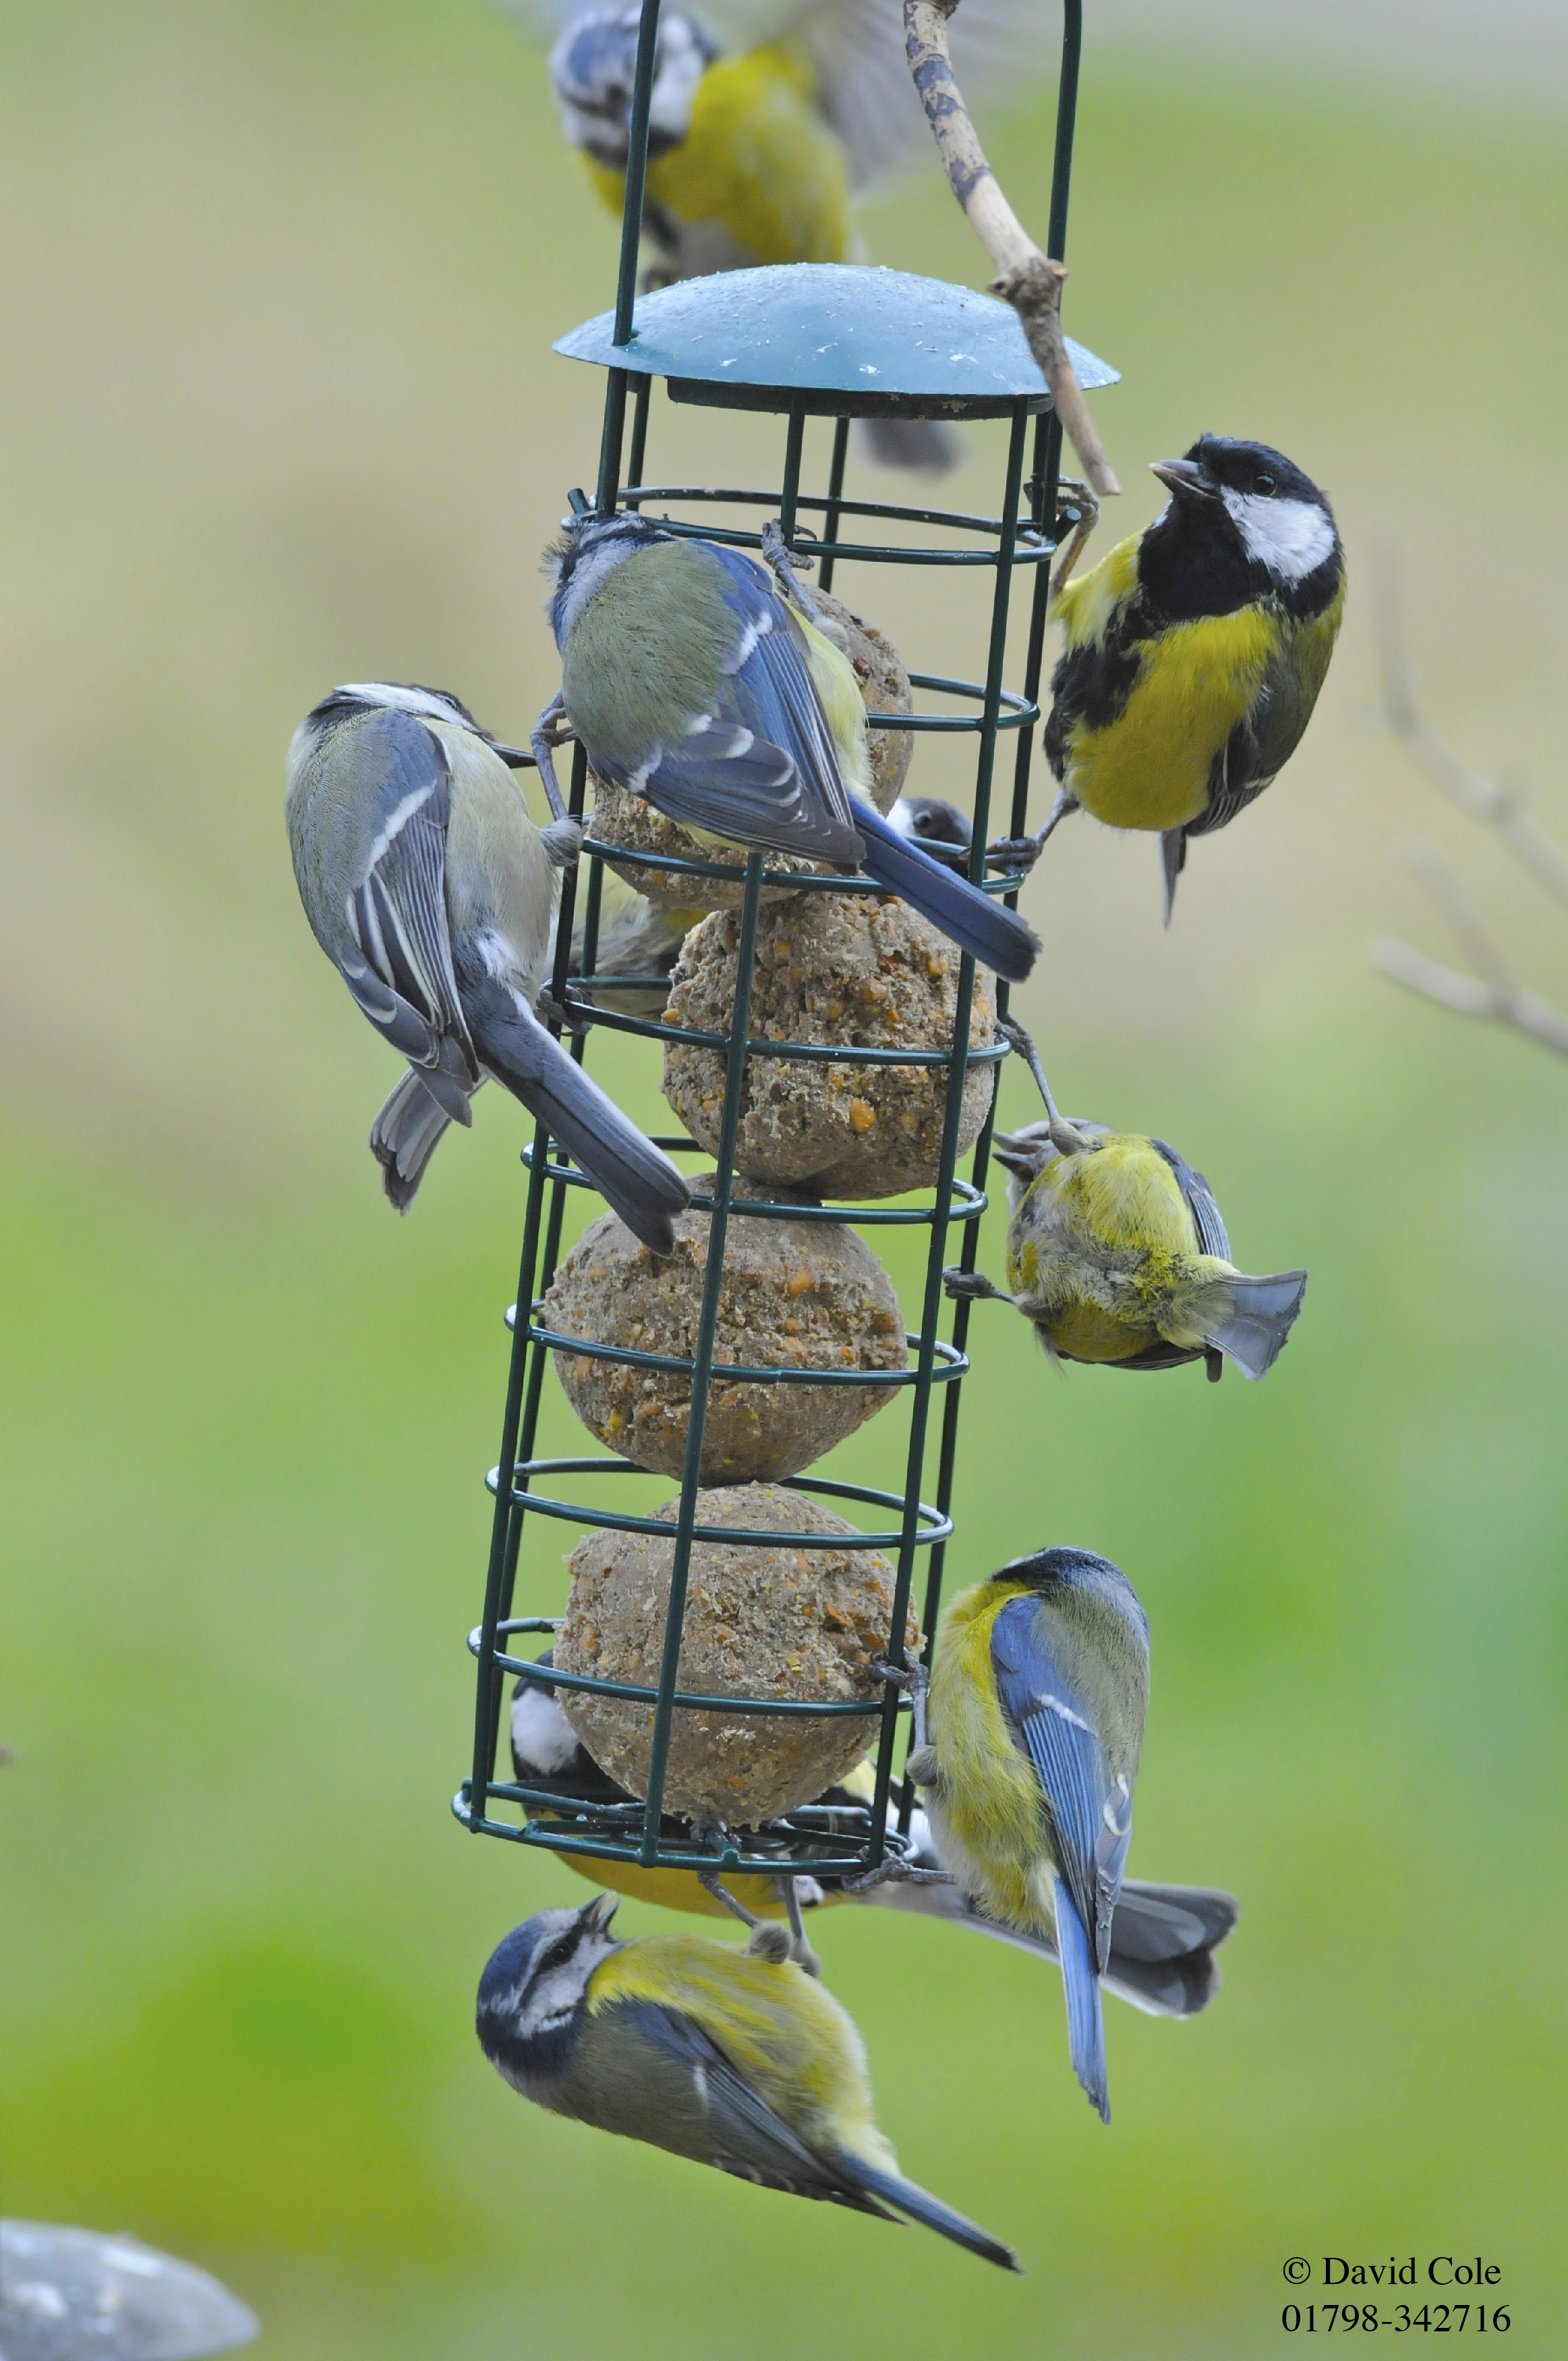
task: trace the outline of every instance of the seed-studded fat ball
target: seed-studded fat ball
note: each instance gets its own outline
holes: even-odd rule
[[[820,625],[842,645],[855,670],[868,712],[909,712],[914,708],[910,679],[897,651],[875,627],[839,599],[803,582],[799,588],[816,610]],[[620,789],[595,774],[591,832],[596,840],[641,851],[700,861],[741,860],[744,854],[702,842],[637,794]],[[631,862],[610,864],[628,884],[657,904],[703,910],[740,906],[742,892],[740,883],[646,868]],[[885,816],[902,791],[912,760],[913,732],[872,728],[868,734],[872,800]],[[763,858],[768,870],[833,873],[826,867],[771,851]]]
[[[714,1352],[718,1364],[848,1371],[903,1369],[906,1359],[904,1321],[894,1284],[872,1250],[853,1230],[835,1222],[731,1216],[727,1235]],[[711,1217],[694,1209],[676,1221],[674,1253],[652,1257],[612,1212],[593,1221],[560,1268],[543,1303],[543,1325],[588,1343],[689,1358],[696,1349]],[[709,1387],[701,1474],[704,1484],[739,1484],[787,1477],[814,1463],[893,1399],[894,1388],[857,1384],[768,1383],[716,1377]],[[598,1439],[642,1467],[679,1477],[684,1468],[691,1396],[688,1375],[557,1350],[554,1365],[574,1411]],[[774,1188],[736,1179],[735,1198],[772,1197]],[[696,1194],[710,1193],[715,1175],[694,1180]]]
[[[702,1492],[697,1504],[698,1525],[778,1532],[777,1545],[698,1541],[691,1554],[678,1685],[688,1691],[838,1703],[874,1700],[882,1692],[869,1658],[890,1642],[894,1570],[880,1553],[820,1546],[855,1529],[809,1496],[766,1484]],[[808,1803],[857,1765],[875,1734],[875,1716],[748,1716],[675,1708],[663,1799],[665,1812],[689,1818],[716,1816],[733,1827],[752,1827]],[[554,1653],[557,1668],[652,1687],[658,1683],[674,1543],[644,1535],[598,1532],[585,1538],[570,1554],[571,1593]],[[645,1795],[654,1708],[563,1688],[559,1698],[571,1725],[596,1762],[635,1795]],[[913,1656],[922,1644],[913,1613],[906,1622],[905,1649]],[[679,1503],[670,1500],[656,1514],[674,1525]],[[815,1538],[816,1548],[792,1546],[793,1536]]]
[[[956,1016],[959,951],[900,900],[873,895],[803,894],[761,912],[750,1021],[751,1038],[858,1047],[948,1049]],[[878,1199],[932,1184],[938,1172],[948,1077],[941,1067],[773,1060],[750,1058],[735,1156],[739,1168],[755,1179],[804,1185],[828,1198]],[[674,972],[668,1022],[694,1030],[723,1034],[729,1025],[737,988],[737,914],[718,911],[688,934]],[[665,1043],[665,1097],[702,1148],[717,1153],[723,1114],[726,1062],[724,1050]],[[994,1086],[994,1065],[971,1065],[964,1082],[957,1147],[962,1155],[980,1135]],[[971,1049],[986,1047],[994,1036],[992,979],[976,972],[969,1037]]]

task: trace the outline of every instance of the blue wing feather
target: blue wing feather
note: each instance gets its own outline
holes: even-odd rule
[[[1171,1168],[1193,1219],[1201,1253],[1226,1261],[1231,1259],[1228,1235],[1215,1199],[1206,1179],[1165,1141],[1153,1137],[1150,1143]]]
[[[1028,1752],[1047,1806],[1058,1870],[1075,1904],[1099,1970],[1102,1973],[1109,1957],[1111,1924],[1130,1841],[1131,1797],[1112,1775],[1089,1706],[1066,1678],[1053,1653],[1049,1620],[1039,1600],[1031,1596],[1012,1598],[999,1612],[992,1626],[992,1653],[1001,1701]]]
[[[755,565],[740,553],[714,544],[703,546],[722,570],[724,598],[735,617],[736,633],[707,726],[666,749],[642,785],[648,798],[681,822],[800,858],[859,864],[864,851],[822,705],[811,677],[804,638],[788,609]]]

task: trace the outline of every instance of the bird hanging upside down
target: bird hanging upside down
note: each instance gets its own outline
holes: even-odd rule
[[[1030,1065],[1047,1108],[1046,1120],[995,1137],[993,1152],[1009,1175],[1008,1294],[979,1273],[952,1269],[944,1275],[949,1297],[1008,1301],[1028,1318],[1052,1357],[1146,1370],[1169,1367],[1202,1356],[1216,1380],[1227,1357],[1249,1378],[1262,1378],[1282,1349],[1303,1301],[1308,1274],[1299,1269],[1255,1278],[1236,1270],[1218,1205],[1206,1180],[1165,1141],[1077,1118],[1066,1122],[1056,1108],[1033,1040],[1010,1018],[1001,1028]]]

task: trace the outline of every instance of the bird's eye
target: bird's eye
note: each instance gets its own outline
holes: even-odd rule
[[[1270,473],[1263,470],[1255,477],[1254,490],[1256,495],[1267,497],[1273,494],[1277,489],[1277,478]]]

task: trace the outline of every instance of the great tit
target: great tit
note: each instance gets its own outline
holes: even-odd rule
[[[930,155],[930,137],[906,67],[899,0],[704,0],[694,11],[662,10],[656,49],[643,226],[660,258],[651,277],[659,283],[759,265],[851,260],[850,200],[900,163]],[[564,130],[605,204],[620,216],[623,203],[640,7],[569,0],[502,0],[544,35],[561,28],[550,59],[551,83]],[[965,0],[950,36],[959,76],[970,98],[1037,68],[1045,39],[1040,0]],[[934,421],[861,421],[867,454],[883,464],[944,473],[959,456],[955,436]]]
[[[1055,670],[1043,743],[1060,790],[1050,818],[1028,849],[1036,854],[1064,814],[1081,807],[1111,827],[1161,833],[1167,924],[1190,839],[1223,828],[1270,784],[1299,742],[1326,675],[1343,615],[1345,556],[1327,498],[1291,461],[1266,445],[1206,434],[1180,458],[1153,463],[1173,497],[1157,520],[1056,592],[1050,611],[1064,626],[1065,650]]]
[[[916,1806],[911,1815],[909,1863],[923,1875],[918,1882],[891,1878],[856,1889],[837,1877],[729,1872],[720,1890],[690,1869],[642,1865],[600,1855],[562,1852],[556,1857],[577,1875],[633,1899],[691,1915],[781,1920],[790,1916],[789,1885],[798,1908],[810,1912],[846,1904],[894,1909],[938,1919],[1059,1963],[1054,1938],[1037,1929],[1014,1927],[989,1916],[954,1881],[931,1877],[942,1869],[926,1811]],[[1221,1973],[1213,1954],[1234,1928],[1239,1911],[1234,1897],[1217,1890],[1126,1883],[1114,1908],[1103,1988],[1148,2014],[1179,2017],[1201,2012],[1220,1987]],[[510,1748],[517,1782],[593,1805],[634,1800],[598,1767],[578,1741],[550,1687],[520,1677],[510,1705]],[[865,1806],[874,1792],[874,1768],[870,1759],[816,1801],[820,1808]]]
[[[854,866],[905,900],[985,966],[1014,983],[1027,976],[1039,944],[1025,921],[906,840],[870,801],[864,703],[850,659],[760,566],[737,549],[677,536],[631,512],[573,518],[552,555],[557,573],[549,611],[563,665],[562,707],[594,770],[708,840],[775,850],[801,860]]]
[[[362,1012],[411,1068],[379,1113],[371,1138],[392,1203],[405,1209],[447,1120],[470,1124],[469,1099],[489,1073],[550,1127],[637,1236],[656,1254],[673,1249],[673,1219],[690,1201],[685,1180],[541,1026],[534,1013],[562,865],[576,860],[581,827],[565,817],[536,831],[501,752],[455,697],[419,686],[373,683],[342,686],[314,708],[296,731],[290,752],[286,818],[299,890],[313,930]]]
[[[1099,1979],[1110,1967],[1112,1927],[1122,1890],[1148,1693],[1148,1626],[1142,1608],[1122,1572],[1105,1558],[1075,1548],[1052,1548],[1014,1561],[952,1602],[941,1619],[929,1690],[928,1720],[905,1767],[924,1795],[938,1854],[966,1893],[992,1917],[1053,1938],[1061,1962],[1072,2065],[1091,2103],[1110,2121]]]
[[[659,1016],[668,1001],[670,977],[686,933],[702,917],[702,911],[658,906],[627,884],[608,867],[604,869],[593,988],[584,995],[594,1005],[639,1016]],[[380,1109],[371,1130],[370,1146],[382,1168],[387,1193],[404,1211],[450,1119],[422,1086],[418,1070],[411,1066]],[[554,969],[559,910],[554,915],[535,1005],[541,1015],[551,1013],[550,983]],[[586,945],[586,897],[579,894],[575,909],[570,961],[573,972],[580,972]]]
[[[618,1903],[605,1893],[579,1910],[547,1909],[513,1929],[492,1954],[479,1983],[476,2030],[487,2056],[514,2090],[551,2110],[786,2193],[831,2202],[887,2220],[907,2216],[1003,2268],[1019,2268],[1012,2251],[901,2175],[893,2150],[875,2125],[862,2044],[851,2019],[818,1982],[786,1955],[784,1929],[762,1927],[745,1949],[695,1936],[656,1936],[619,1943],[607,1931]]]
[[[1302,1269],[1254,1278],[1235,1270],[1219,1207],[1204,1177],[1165,1141],[1058,1115],[1031,1040],[1010,1020],[1003,1029],[1029,1060],[1047,1107],[1047,1119],[993,1140],[993,1154],[1007,1171],[1010,1213],[1006,1252],[1009,1294],[978,1273],[948,1272],[949,1296],[1009,1301],[1028,1318],[1052,1356],[1135,1369],[1163,1369],[1202,1356],[1215,1379],[1226,1356],[1250,1379],[1261,1379],[1278,1356],[1301,1306],[1309,1275]]]

